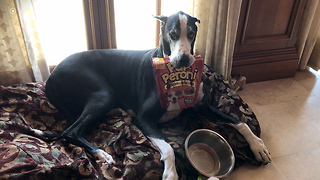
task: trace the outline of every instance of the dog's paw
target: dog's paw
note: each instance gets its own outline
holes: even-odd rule
[[[115,164],[115,162],[112,157],[111,155],[104,151],[100,149],[99,149],[94,153],[94,157],[102,162],[109,164]]]
[[[162,180],[178,180],[179,178],[176,172],[177,171],[167,171],[165,170],[164,174],[163,172],[163,176]]]
[[[218,180],[220,179],[215,177],[212,177],[208,178],[208,180]]]
[[[271,156],[269,152],[262,139],[254,135],[253,138],[253,142],[255,143],[250,144],[251,149],[253,152],[257,161],[261,162],[265,165],[269,163],[271,163]]]
[[[256,136],[251,130],[246,123],[239,123],[239,124],[235,126],[235,127],[244,137],[249,144],[251,149],[254,154],[257,161],[261,162],[265,165],[271,162],[271,156],[264,143],[263,140]]]

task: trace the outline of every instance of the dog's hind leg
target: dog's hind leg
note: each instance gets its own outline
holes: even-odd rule
[[[113,96],[105,90],[103,90],[94,93],[90,96],[90,100],[86,104],[79,118],[72,124],[63,132],[62,137],[66,139],[69,142],[78,146],[86,148],[84,149],[97,159],[109,164],[114,163],[112,156],[100,149],[99,149],[88,142],[84,137],[86,130],[94,124],[92,123],[103,120],[108,112],[113,109],[114,103]]]
[[[46,96],[51,95],[51,97],[53,97],[50,102],[54,103],[56,108],[64,115],[67,120],[67,127],[69,127],[72,123],[76,121],[77,119],[73,112],[69,109],[69,107],[64,104],[66,103],[58,103],[60,102],[51,89],[49,90],[48,91],[49,87],[47,85],[46,90]],[[50,133],[36,129],[32,129],[34,128],[31,129],[34,135],[42,139],[51,141],[56,140],[62,138],[62,132],[56,134]]]

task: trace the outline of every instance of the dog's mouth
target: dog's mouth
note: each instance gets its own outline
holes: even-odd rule
[[[170,57],[171,65],[172,63],[173,67],[178,68],[185,67],[189,67],[194,63],[195,59],[193,56],[194,55],[188,54],[180,54],[177,56]]]

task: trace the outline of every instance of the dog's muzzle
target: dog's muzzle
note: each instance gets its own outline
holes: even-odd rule
[[[190,59],[189,55],[185,54],[183,54],[178,58],[180,59],[178,65],[178,67],[186,67],[190,66],[189,62],[190,64]]]
[[[173,98],[172,101],[172,103],[175,103],[173,104],[177,103],[177,98]]]
[[[176,68],[187,67],[191,66],[194,63],[195,59],[192,54],[179,53],[179,54],[175,56],[171,56],[170,59],[171,64]]]

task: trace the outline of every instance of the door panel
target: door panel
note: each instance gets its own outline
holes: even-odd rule
[[[292,16],[292,12],[294,3],[294,1],[286,0],[267,0],[269,1],[261,0],[254,0],[256,1],[249,0],[248,11],[246,15],[248,19],[246,23],[246,27],[247,31],[246,31],[244,36],[247,38],[252,38],[264,36],[275,35],[286,35],[287,31],[290,20]]]
[[[296,37],[299,23],[303,12],[304,0],[243,0],[242,9],[240,19],[241,19],[239,28],[237,36],[237,42],[235,52],[235,54],[258,51],[262,51],[281,48],[294,47],[296,41]]]
[[[288,77],[294,75],[299,59],[295,45],[296,45],[298,31],[304,8],[307,0],[243,0],[239,21],[238,29],[235,48],[232,74],[246,74],[248,82],[259,81],[273,79],[278,79],[274,75],[268,77],[268,73],[282,74],[279,78]],[[272,68],[272,62],[274,62],[274,66],[286,63],[279,63],[279,61],[283,61],[290,62],[288,67],[284,66],[282,73],[274,72],[272,71],[279,70],[279,68]],[[252,69],[255,63],[258,71],[250,73],[245,71],[249,69],[244,66],[250,66]],[[268,67],[272,69],[270,70],[265,69],[262,63],[268,63]],[[278,56],[282,58],[274,58]],[[292,65],[296,63],[296,67]]]

